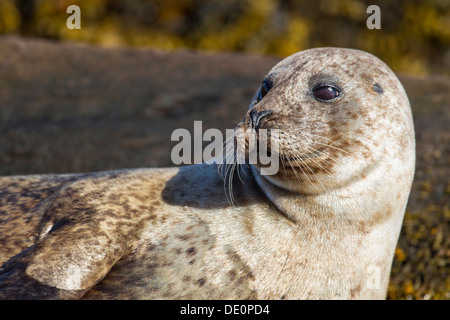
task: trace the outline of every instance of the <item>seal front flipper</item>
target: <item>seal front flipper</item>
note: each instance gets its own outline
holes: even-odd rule
[[[86,290],[63,290],[46,285],[27,275],[26,270],[28,264],[27,257],[28,250],[26,250],[15,256],[3,264],[0,268],[0,300],[25,299],[76,299],[82,296]]]

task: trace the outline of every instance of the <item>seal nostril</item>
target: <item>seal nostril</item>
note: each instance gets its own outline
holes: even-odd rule
[[[266,116],[271,115],[273,112],[270,110],[266,110],[258,112],[254,109],[253,108],[250,112],[251,126],[257,131],[259,128],[261,119]]]

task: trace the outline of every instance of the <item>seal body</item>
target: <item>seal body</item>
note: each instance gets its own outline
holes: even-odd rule
[[[79,175],[50,175],[0,178],[0,295],[2,299],[26,298],[49,299],[345,299],[385,298],[391,265],[413,177],[415,156],[414,131],[408,99],[398,79],[385,64],[370,54],[356,50],[335,48],[321,48],[303,51],[283,60],[270,71],[237,129],[278,130],[275,151],[281,164],[276,175],[261,175],[261,164],[237,166],[238,174],[225,174],[226,188],[216,165],[203,164],[177,168],[128,170]],[[229,202],[225,192],[232,193],[233,203]]]

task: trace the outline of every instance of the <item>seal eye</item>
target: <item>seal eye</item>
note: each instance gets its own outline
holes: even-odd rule
[[[314,96],[317,100],[325,102],[330,101],[335,99],[340,96],[340,91],[336,88],[332,86],[328,85],[321,85],[314,88],[313,92]]]
[[[273,83],[266,79],[262,82],[262,83],[259,96],[259,100],[261,100],[268,92],[272,87]]]

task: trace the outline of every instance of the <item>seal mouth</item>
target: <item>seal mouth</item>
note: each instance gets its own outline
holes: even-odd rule
[[[319,158],[323,158],[323,151],[318,150],[316,151],[305,154],[300,155],[293,157],[295,156],[285,156],[281,155],[281,157],[285,160],[292,162],[299,161],[307,161],[314,160]]]

